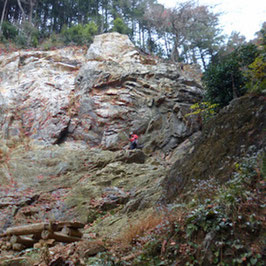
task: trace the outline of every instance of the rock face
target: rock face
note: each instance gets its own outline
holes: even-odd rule
[[[68,126],[70,122],[69,109],[71,92],[74,87],[75,74],[82,63],[84,51],[66,48],[59,50],[46,52],[34,51],[25,51],[17,52],[4,56],[0,56],[0,100],[2,108],[5,108],[5,112],[1,114],[1,119],[4,138],[15,136],[23,137],[26,136],[47,143],[55,143],[59,141],[61,136]]]
[[[247,95],[234,101],[213,119],[203,126],[202,131],[197,130],[201,125],[190,116],[186,116],[192,103],[197,102],[201,99],[201,88],[189,74],[181,71],[174,65],[160,62],[156,59],[143,54],[134,47],[127,37],[116,33],[98,35],[88,51],[77,48],[66,48],[48,52],[22,51],[0,57],[0,121],[3,138],[0,139],[0,235],[11,226],[48,221],[71,221],[75,220],[85,223],[84,236],[89,242],[83,242],[85,249],[83,253],[73,253],[68,249],[68,255],[84,258],[103,251],[102,241],[91,241],[92,238],[108,239],[123,237],[123,232],[130,232],[132,226],[152,215],[160,214],[169,216],[168,210],[175,207],[173,203],[177,198],[182,203],[195,187],[195,183],[205,182],[217,185],[230,178],[235,162],[248,153],[263,149],[265,145],[265,94],[257,96]],[[121,148],[128,147],[128,131],[134,131],[140,135],[143,149],[130,150]],[[56,248],[57,253],[50,249],[50,254],[60,254],[51,264],[64,264],[61,254],[67,254],[66,250]],[[0,241],[0,256],[6,256],[9,247]],[[207,234],[202,245],[215,239]],[[185,246],[178,242],[178,246],[187,252],[187,237]],[[163,241],[158,254],[168,245]],[[134,246],[130,256],[137,254]],[[200,234],[195,235],[197,240],[201,238]],[[178,218],[184,212],[178,212]],[[163,222],[163,231],[167,228]],[[176,235],[176,231],[169,228]]]
[[[143,54],[135,48],[127,36],[116,33],[110,33],[97,36],[85,55],[84,50],[72,48],[66,48],[59,50],[47,52],[30,51],[18,52],[0,57],[0,79],[0,102],[1,114],[0,121],[4,137],[8,138],[14,136],[22,137],[27,136],[34,140],[48,144],[59,144],[66,141],[81,142],[90,146],[100,145],[104,148],[115,150],[127,145],[128,133],[134,131],[141,135],[141,141],[144,145],[145,151],[150,152],[160,149],[167,152],[174,148],[199,128],[198,123],[191,118],[186,118],[185,114],[189,112],[190,105],[200,100],[202,95],[201,86],[186,74],[181,72],[176,65],[160,62],[154,58]]]
[[[114,32],[97,36],[94,42],[87,51],[77,48],[66,48],[53,51],[20,51],[0,57],[0,121],[3,137],[0,143],[0,179],[2,186],[0,190],[0,232],[12,225],[25,223],[28,218],[33,222],[46,219],[67,220],[77,219],[89,223],[97,222],[91,231],[103,235],[120,232],[128,223],[128,215],[133,212],[136,219],[142,215],[146,216],[146,212],[153,209],[162,192],[160,184],[165,176],[167,164],[159,157],[148,156],[155,151],[160,150],[167,153],[182,143],[181,148],[184,152],[200,125],[190,117],[185,116],[190,110],[190,105],[200,100],[202,95],[201,87],[188,73],[182,72],[176,65],[162,62],[137,50],[126,36]],[[131,130],[139,134],[144,149],[131,151],[120,148],[128,147],[128,134]],[[112,214],[104,217],[105,212]]]
[[[64,220],[68,221],[77,220],[86,223],[92,223],[99,219],[95,226],[89,231],[109,235],[124,230],[128,222],[128,214],[134,212],[134,217],[138,217],[143,212],[153,208],[161,193],[160,183],[164,177],[165,169],[164,163],[153,157],[147,158],[141,150],[110,151],[92,148],[84,149],[65,143],[61,145],[48,146],[26,145],[26,143],[14,143],[2,140],[0,144],[0,224],[0,234],[10,226],[49,220]],[[106,212],[112,213],[104,218]]]

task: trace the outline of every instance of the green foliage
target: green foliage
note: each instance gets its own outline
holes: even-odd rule
[[[201,194],[201,200],[185,205],[177,205],[179,210],[185,208],[187,213],[182,212],[182,218],[174,219],[169,217],[174,217],[174,213],[169,213],[168,217],[169,221],[157,227],[153,235],[145,236],[146,240],[143,246],[143,253],[134,260],[134,265],[226,265],[263,265],[263,260],[262,256],[263,248],[263,241],[260,237],[262,232],[263,212],[263,196],[262,194],[264,185],[261,173],[265,162],[265,153],[260,152],[248,155],[243,161],[235,164],[235,173],[232,179],[221,186],[217,186],[214,193]],[[209,186],[207,181],[200,184],[202,186]],[[143,241],[143,236],[142,239],[136,239],[136,243]],[[197,192],[196,189],[193,196],[194,199]]]
[[[40,261],[41,257],[41,253],[39,248],[31,248],[30,250],[29,248],[25,254],[25,257],[29,257],[31,262],[32,262],[32,264],[36,263],[36,262]]]
[[[235,53],[236,56],[239,61],[241,69],[242,68],[247,68],[249,64],[251,64],[258,55],[259,53],[258,47],[255,45],[251,43],[248,44],[244,45],[243,45],[237,48],[233,53]]]
[[[266,154],[265,152],[263,156],[262,156],[260,165],[262,177],[265,178],[266,178]]]
[[[2,33],[4,38],[8,40],[15,40],[16,36],[18,35],[18,31],[16,27],[11,24],[11,23],[4,21],[2,25]]]
[[[20,26],[19,31],[19,33],[15,40],[15,42],[18,46],[26,48],[27,47],[36,47],[38,44],[39,36],[39,32],[34,26],[27,22],[25,22]]]
[[[117,32],[123,34],[129,34],[130,32],[130,30],[123,20],[124,19],[122,19],[118,17],[113,21],[113,25],[112,30],[113,32]]]
[[[24,23],[23,29],[23,33],[26,38],[27,36],[27,45],[33,47],[37,47],[39,43],[40,34],[38,29],[29,23]]]
[[[90,209],[87,216],[87,223],[92,223],[96,221],[97,222],[98,218],[100,221],[101,217],[104,217],[102,216],[106,215],[106,211],[97,210],[93,209]]]
[[[201,230],[207,233],[215,230],[218,231],[232,225],[227,217],[219,205],[211,205],[208,199],[205,203],[205,204],[201,205],[196,209],[191,212],[187,217],[186,233],[188,238],[192,237],[193,233],[197,232]]]
[[[134,265],[163,265],[159,255],[161,251],[162,246],[162,242],[159,238],[155,238],[144,244],[143,249],[144,252],[140,255],[134,260]]]
[[[53,33],[50,37],[44,40],[41,45],[41,48],[45,50],[49,50],[55,47],[62,47],[64,44],[61,39],[59,35],[57,33],[57,35]]]
[[[33,36],[32,39],[32,46],[35,48],[38,46],[39,42],[37,37],[35,36]]]
[[[212,104],[209,102],[199,102],[201,103],[196,103],[190,106],[190,109],[193,111],[190,113],[186,114],[186,118],[187,116],[196,115],[200,115],[203,121],[203,122],[207,122],[208,120],[216,115],[219,105],[217,104]]]
[[[245,94],[248,89],[244,86],[247,82],[247,78],[244,74],[244,71],[247,69],[248,65],[252,63],[258,54],[258,50],[256,46],[251,44],[241,46],[230,54],[224,56],[222,55],[212,63],[208,67],[204,74],[202,79],[204,84],[206,88],[206,99],[212,103],[217,103],[222,107],[228,104],[233,98],[241,96]]]
[[[259,183],[258,170],[258,166],[261,166],[260,171],[263,172],[263,165],[262,163],[265,159],[265,154],[256,154],[256,153],[246,158],[243,162],[235,164],[236,171],[233,178],[227,182],[226,187],[221,189],[219,195],[218,201],[228,204],[227,209],[232,211],[232,215],[235,215],[237,213],[233,211],[236,210],[240,202],[246,201],[250,199],[251,193],[254,193],[253,189],[257,189],[261,184]]]
[[[93,38],[93,37],[97,32],[97,27],[95,23],[94,22],[90,22],[90,23],[83,25],[80,24],[72,26],[73,27],[67,28],[65,25],[63,28],[61,34],[63,41],[67,44],[72,43],[80,45],[89,44],[92,42]]]
[[[246,74],[249,80],[247,84],[247,88],[248,88],[250,92],[261,92],[266,89],[266,77],[265,79],[266,73],[266,53],[265,53],[255,58],[253,63],[250,64]]]
[[[39,33],[38,29],[34,27],[34,26],[27,22],[25,22],[18,27],[17,27],[13,25],[8,22],[3,22],[2,28],[3,36],[6,40],[9,40],[14,42],[17,46],[22,47],[36,47],[39,43]]]
[[[22,34],[20,34],[16,37],[15,42],[16,46],[23,48],[25,48],[29,45],[27,45],[28,43],[26,35]]]

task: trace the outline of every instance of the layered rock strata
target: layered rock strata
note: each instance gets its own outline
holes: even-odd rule
[[[66,141],[75,141],[91,146],[99,146],[110,149],[119,149],[127,144],[129,131],[134,131],[142,136],[141,140],[147,152],[159,149],[167,152],[175,147],[199,128],[199,124],[190,117],[185,116],[190,110],[190,105],[200,100],[203,93],[199,84],[189,77],[189,73],[183,73],[176,64],[164,63],[155,58],[142,53],[131,43],[127,36],[116,33],[109,33],[97,36],[85,55],[84,50],[76,48],[66,48],[48,52],[32,51],[21,51],[0,57],[1,68],[0,75],[1,79],[0,88],[0,106],[3,111],[0,120],[4,137],[8,138],[14,136],[22,137],[26,136],[39,142],[50,144],[59,144]]]

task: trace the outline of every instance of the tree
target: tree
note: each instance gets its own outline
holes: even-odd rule
[[[266,71],[266,52],[264,51],[260,56],[256,57],[256,58],[253,63],[250,64],[247,73],[248,80],[249,80],[246,85],[249,91],[254,92],[262,92],[266,87],[266,81],[265,77]]]
[[[16,38],[18,34],[17,28],[10,23],[8,22],[4,21],[2,25],[2,33],[4,38],[8,40],[13,40],[13,42]]]
[[[17,0],[18,4],[19,7],[22,14],[22,21],[24,21],[26,16],[24,9],[22,6],[21,1],[19,0]]]
[[[229,53],[233,51],[238,47],[245,44],[246,43],[246,39],[245,36],[241,35],[239,32],[233,31],[230,36],[229,35],[228,41],[226,45],[226,49]]]
[[[148,39],[146,42],[149,48],[150,47],[155,46],[155,37],[152,38],[152,36],[156,36],[158,40],[162,39],[162,43],[166,44],[165,45],[165,50],[167,58],[168,57],[170,57],[170,48],[172,40],[172,35],[168,26],[167,25],[169,24],[164,22],[169,18],[170,14],[169,15],[170,10],[169,9],[165,9],[163,5],[159,4],[151,4],[145,11],[142,23],[144,29],[148,31]],[[142,42],[143,48],[144,48],[145,41]],[[154,52],[153,50],[149,49],[149,51]]]
[[[0,34],[1,32],[2,26],[5,14],[6,10],[6,8],[8,0],[5,0],[2,12],[1,16],[0,25]]]
[[[247,44],[239,47],[234,51],[227,55],[220,55],[219,60],[217,60],[213,63],[210,63],[202,78],[206,89],[206,97],[209,102],[218,104],[222,107],[228,104],[232,99],[244,95],[248,89],[245,85],[247,82],[247,78],[244,73],[247,69],[248,65],[252,63],[258,54],[257,47],[253,44]]]
[[[197,5],[195,1],[190,0],[179,4],[174,8],[170,9],[166,9],[161,5],[151,5],[145,14],[147,25],[156,31],[156,35],[163,38],[165,45],[166,54],[170,56],[173,61],[179,61],[182,59],[188,62],[198,63],[199,58],[205,68],[206,66],[206,62],[218,49],[223,39],[223,35],[220,35],[221,31],[218,26],[218,21],[219,15],[211,12],[208,6]]]
[[[264,22],[262,28],[257,34],[258,37],[256,41],[259,48],[259,54],[252,63],[248,66],[248,70],[246,71],[246,75],[248,79],[248,81],[246,85],[249,91],[254,92],[262,92],[266,87],[266,81],[265,77],[266,73],[266,22]]]
[[[266,21],[265,21],[262,26],[261,30],[257,32],[256,31],[257,39],[254,40],[257,41],[257,45],[260,46],[264,47],[262,48],[265,49],[266,43]]]
[[[193,1],[190,1],[179,4],[176,8],[170,10],[168,18],[166,21],[170,27],[171,32],[173,33],[174,37],[171,55],[171,59],[174,61],[178,61],[179,57],[179,52],[178,48],[182,46],[184,44],[187,37],[188,32],[193,29],[192,28],[193,20],[192,18],[193,14],[192,10],[193,10],[194,3]]]
[[[32,22],[33,8],[37,1],[38,0],[17,0],[18,5],[20,10],[21,10],[22,16],[22,20],[25,20],[26,16],[26,13],[23,7],[22,6],[22,1],[25,4],[29,6],[28,16],[28,20],[31,25]]]
[[[205,70],[206,70],[207,63],[219,49],[223,41],[224,37],[221,33],[221,31],[218,26],[218,14],[215,14],[209,11],[209,8],[206,6],[197,6],[193,8],[193,15],[194,19],[193,26],[193,30],[188,31],[184,46],[188,46],[187,52],[192,54],[193,55],[190,59],[193,63],[197,63],[199,58]],[[185,49],[183,49],[183,53],[185,53]],[[187,59],[190,55],[186,55]]]
[[[61,34],[63,38],[63,40],[66,44],[73,43],[80,45],[86,44],[90,44],[92,41],[93,37],[97,32],[97,25],[93,22],[91,22],[84,25],[84,26],[80,24],[69,27],[71,28],[64,27]]]

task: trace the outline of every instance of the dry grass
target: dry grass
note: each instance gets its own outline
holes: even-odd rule
[[[118,241],[125,245],[129,245],[134,242],[135,239],[145,235],[147,233],[151,231],[157,226],[163,222],[165,216],[157,214],[154,213],[149,215],[143,219],[140,220],[135,223],[131,223],[129,226],[121,235],[117,240]]]

